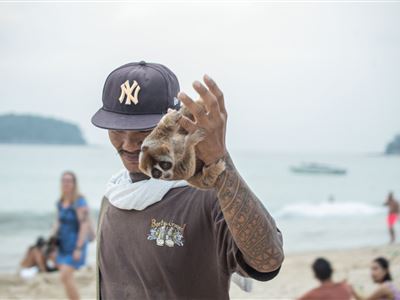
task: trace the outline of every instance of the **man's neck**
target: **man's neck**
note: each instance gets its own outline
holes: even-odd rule
[[[328,285],[332,285],[333,283],[332,279],[326,279],[328,280],[321,281],[321,285],[323,286]]]
[[[129,174],[132,181],[132,182],[136,182],[149,179],[149,177],[143,173],[139,172],[130,172]]]

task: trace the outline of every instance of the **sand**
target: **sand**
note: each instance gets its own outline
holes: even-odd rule
[[[370,262],[377,256],[384,256],[391,259],[393,276],[396,284],[400,288],[400,246],[398,245],[345,250],[327,251],[315,253],[311,252],[294,254],[287,254],[285,261],[280,273],[274,280],[267,282],[259,282],[253,281],[253,289],[251,293],[244,292],[232,283],[230,293],[232,299],[294,299],[318,284],[313,278],[310,266],[316,257],[323,256],[331,261],[335,270],[334,280],[346,280],[361,292],[367,294],[376,288],[371,281],[369,273]],[[15,275],[6,274],[0,275],[0,299],[64,299],[65,295],[57,274],[41,274],[28,281],[21,280]],[[95,295],[95,276],[93,267],[88,267],[76,272],[76,278],[82,299],[93,299]]]

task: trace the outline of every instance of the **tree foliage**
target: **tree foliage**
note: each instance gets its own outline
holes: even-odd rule
[[[8,114],[4,115],[0,115],[0,143],[18,143],[41,144],[58,144],[79,145],[86,144],[86,142],[82,135],[80,128],[76,125],[71,123],[51,118],[32,115],[23,115]]]

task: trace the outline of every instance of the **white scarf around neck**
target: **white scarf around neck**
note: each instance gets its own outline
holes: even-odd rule
[[[149,206],[162,200],[166,193],[171,189],[188,185],[186,181],[182,180],[176,181],[168,181],[151,178],[150,179],[138,181],[133,184],[128,171],[124,169],[112,176],[107,185],[105,195],[111,204],[119,209],[130,210],[143,210]]]

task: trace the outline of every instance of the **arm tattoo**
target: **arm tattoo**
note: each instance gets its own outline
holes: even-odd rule
[[[83,209],[79,214],[78,212],[78,220],[80,225],[79,228],[78,239],[76,244],[76,248],[82,248],[83,244],[85,241],[86,236],[87,232],[87,228],[89,219],[89,212],[87,209]]]
[[[216,183],[216,187],[220,206],[229,229],[238,247],[241,251],[246,262],[252,267],[260,272],[270,272],[279,268],[284,258],[281,233],[278,231],[274,220],[269,213],[240,176],[228,154],[225,159],[226,166],[226,170],[221,174]]]
[[[88,219],[88,210],[84,210],[81,214],[78,214],[78,218],[80,223],[83,223],[87,221]]]

